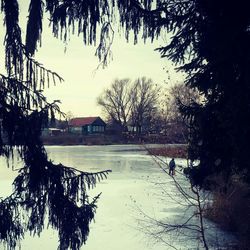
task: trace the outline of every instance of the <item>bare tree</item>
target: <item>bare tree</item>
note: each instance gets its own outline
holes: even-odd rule
[[[201,103],[203,99],[199,92],[194,89],[192,89],[183,83],[177,83],[168,88],[164,91],[164,96],[162,96],[161,104],[162,110],[162,114],[164,115],[168,122],[178,121],[182,120],[182,116],[180,111],[179,109],[179,105],[182,105],[187,106],[192,104],[193,103]]]
[[[159,95],[159,87],[153,84],[152,80],[145,77],[141,77],[143,78],[139,78],[132,83],[130,79],[116,79],[109,88],[104,90],[102,94],[98,97],[97,101],[98,105],[102,106],[103,110],[108,116],[109,120],[111,120],[122,127],[123,131],[128,131],[128,122],[132,123],[132,125],[139,134],[141,134],[142,126],[149,127],[156,112],[157,107],[157,103]]]
[[[164,96],[161,97],[161,110],[163,129],[164,134],[168,136],[170,141],[179,142],[186,142],[188,131],[188,127],[180,110],[180,106],[181,107],[189,106],[195,103],[201,104],[204,98],[194,89],[190,88],[183,83],[179,83],[172,86],[164,91]]]
[[[98,97],[97,102],[103,109],[106,114],[108,115],[108,118],[119,124],[122,128],[122,129],[126,131],[127,129],[127,124],[131,111],[130,91],[130,86],[131,80],[129,79],[115,79],[111,85],[111,87],[104,90],[102,94]]]
[[[143,78],[138,78],[134,83],[133,87],[133,91],[131,93],[132,110],[131,117],[132,122],[136,130],[137,134],[141,134],[143,125],[148,128],[147,123],[152,123],[149,121],[153,118],[157,108],[158,104],[159,95],[160,89],[156,84],[153,84],[152,80],[145,77],[141,77]]]
[[[74,115],[72,111],[68,111],[67,113],[66,111],[65,117],[66,121],[70,121],[73,117],[74,119]]]
[[[74,115],[72,111],[68,111],[65,115],[65,119],[67,127],[67,132],[69,132],[69,121],[74,118]]]
[[[188,106],[193,104],[194,103],[201,103],[203,99],[203,98],[198,90],[189,87],[183,83],[178,83],[180,84],[176,84],[170,88],[169,93],[170,93],[171,101],[170,103],[171,107],[172,119],[178,121],[182,120],[182,115],[179,108],[180,105]]]

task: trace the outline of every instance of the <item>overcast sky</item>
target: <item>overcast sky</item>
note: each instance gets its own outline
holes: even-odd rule
[[[96,100],[104,88],[107,88],[115,78],[129,78],[134,79],[144,76],[152,78],[155,83],[166,86],[165,81],[171,84],[177,81],[181,81],[181,75],[174,73],[174,68],[166,59],[162,59],[159,53],[153,50],[163,43],[162,39],[152,44],[150,43],[145,44],[141,41],[138,45],[133,45],[133,42],[128,43],[116,33],[112,49],[113,55],[113,59],[105,69],[99,68],[96,72],[96,69],[99,63],[97,57],[94,56],[96,47],[84,46],[81,37],[73,36],[67,46],[52,36],[47,24],[43,28],[42,46],[38,51],[36,55],[36,59],[48,68],[56,72],[63,77],[65,81],[49,88],[44,92],[50,101],[59,99],[62,103],[60,107],[65,112],[71,111],[76,116],[97,116],[102,115],[101,108],[96,105]],[[21,13],[21,24],[23,24],[27,15],[23,13],[29,6],[22,6]],[[4,35],[4,31],[1,24],[0,30],[1,40]],[[0,50],[2,60],[1,67],[3,63],[3,49]],[[169,76],[166,72],[168,69],[170,73],[171,81],[167,80]],[[23,34],[25,30],[25,26],[23,26]]]

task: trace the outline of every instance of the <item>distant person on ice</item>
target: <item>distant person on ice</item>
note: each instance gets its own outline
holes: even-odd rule
[[[169,175],[173,176],[174,174],[175,176],[175,169],[176,165],[174,159],[173,157],[169,163]]]

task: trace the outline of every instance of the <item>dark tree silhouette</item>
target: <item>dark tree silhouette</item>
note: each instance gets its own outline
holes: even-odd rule
[[[160,49],[163,56],[167,56],[177,63],[185,63],[178,69],[186,71],[187,75],[186,83],[192,87],[197,87],[202,94],[206,97],[206,102],[203,106],[195,103],[189,106],[181,105],[181,109],[190,122],[191,128],[191,132],[189,153],[191,160],[199,159],[199,165],[190,169],[189,173],[195,183],[202,184],[203,180],[208,176],[216,173],[221,172],[227,177],[235,173],[241,173],[248,181],[250,177],[248,157],[249,153],[248,141],[250,134],[249,125],[244,121],[250,114],[249,103],[249,46],[249,14],[246,10],[248,4],[244,1],[240,1],[237,5],[224,1],[187,1],[182,4],[175,2],[174,7],[175,11],[172,25],[178,30],[171,42],[168,46]],[[185,57],[190,54],[190,60],[186,62]]]
[[[86,193],[87,189],[94,187],[97,180],[105,178],[109,171],[94,173],[87,173],[74,168],[52,163],[48,158],[40,137],[42,128],[47,124],[49,119],[53,119],[56,113],[62,115],[58,106],[58,102],[48,103],[42,91],[50,82],[63,81],[60,76],[44,67],[32,58],[38,43],[41,39],[43,10],[53,11],[54,34],[58,34],[57,26],[64,7],[60,5],[58,1],[47,1],[44,7],[44,1],[30,1],[26,40],[26,45],[22,44],[21,30],[19,24],[19,8],[17,0],[3,0],[1,4],[1,10],[3,14],[6,33],[4,41],[5,49],[5,72],[0,75],[0,154],[8,159],[12,157],[14,153],[19,155],[23,160],[23,166],[13,184],[13,193],[5,198],[0,198],[0,242],[6,243],[9,249],[15,249],[18,240],[24,237],[25,232],[29,232],[33,235],[40,235],[41,231],[48,226],[58,230],[59,240],[59,249],[79,249],[82,244],[86,242],[89,231],[89,224],[95,215],[97,196],[91,200]],[[84,18],[84,24],[91,27],[91,34],[84,34],[93,40],[95,26],[92,21],[87,21],[88,14],[96,11],[90,6],[86,6],[81,14]],[[64,5],[71,5],[71,1],[65,1]],[[60,19],[60,26],[64,27],[64,22]],[[47,217],[49,223],[45,223]]]
[[[248,11],[248,2],[243,0],[236,3],[223,0],[219,1],[203,0],[179,1],[175,0],[157,1],[144,1],[133,0],[129,1],[119,1],[119,6],[121,25],[125,27],[128,35],[129,31],[133,31],[135,43],[141,30],[143,39],[154,39],[165,31],[172,32],[173,36],[167,45],[159,48],[162,56],[170,59],[178,66],[178,70],[184,71],[187,75],[186,84],[192,88],[197,88],[206,99],[204,106],[194,102],[190,106],[180,105],[182,111],[189,122],[191,131],[189,153],[191,160],[199,160],[199,164],[189,169],[188,173],[194,183],[202,185],[207,176],[219,173],[223,173],[226,178],[235,173],[240,173],[246,180],[250,181],[250,166],[248,141],[250,137],[250,127],[246,120],[250,114],[249,101],[250,87],[249,83],[250,79],[249,70],[250,51],[249,47],[250,37],[250,16]]]

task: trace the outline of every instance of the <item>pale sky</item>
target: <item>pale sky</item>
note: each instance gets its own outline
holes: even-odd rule
[[[60,106],[63,112],[71,111],[76,116],[102,116],[101,108],[96,105],[96,99],[101,93],[103,89],[108,87],[114,78],[129,78],[134,79],[144,76],[152,78],[155,83],[160,85],[167,86],[166,82],[172,84],[184,78],[181,75],[174,72],[174,68],[168,60],[161,58],[159,52],[154,51],[160,44],[164,44],[162,40],[156,41],[152,45],[149,41],[146,45],[142,41],[137,45],[133,45],[133,40],[129,44],[116,33],[112,49],[113,55],[113,59],[105,69],[100,68],[95,71],[99,63],[97,57],[95,57],[95,46],[84,46],[81,37],[71,35],[71,39],[67,46],[65,51],[65,44],[61,41],[53,37],[50,30],[45,24],[43,28],[42,46],[34,57],[46,67],[58,73],[64,80],[61,84],[59,83],[55,86],[51,85],[50,88],[45,90],[45,94],[50,101],[59,99],[62,103]],[[4,31],[1,24],[0,31],[1,39],[3,39]],[[23,23],[27,15],[22,13],[21,23]],[[1,49],[1,67],[3,63],[3,49]],[[171,80],[169,81],[166,71],[169,69]],[[29,8],[26,5],[22,10]],[[25,30],[25,26],[21,29]]]

